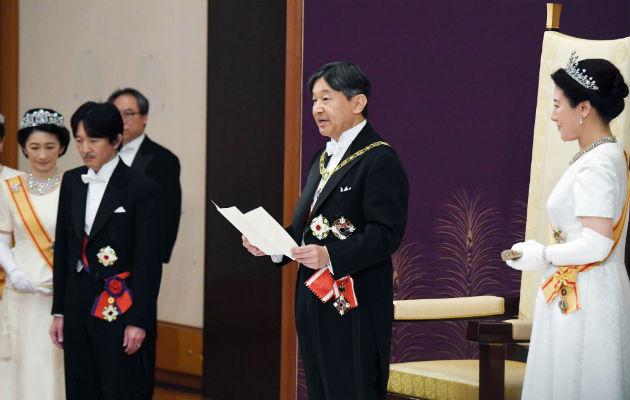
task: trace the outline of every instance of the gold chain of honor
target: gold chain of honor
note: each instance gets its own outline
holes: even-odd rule
[[[363,154],[368,151],[376,147],[383,145],[390,146],[389,144],[383,141],[378,141],[371,144],[356,152],[344,160],[335,167],[332,171],[328,172],[325,167],[324,163],[326,151],[323,152],[320,158],[319,164],[319,168],[322,179],[325,182],[336,172],[347,164]]]

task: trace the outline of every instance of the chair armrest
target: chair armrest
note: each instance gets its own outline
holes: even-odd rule
[[[529,342],[529,335],[525,334],[527,330],[528,322],[521,323],[517,322],[513,323],[510,321],[500,322],[488,321],[469,321],[467,328],[467,334],[466,339],[481,344],[493,344],[522,343]],[[531,332],[531,320],[528,325]],[[514,328],[517,324],[519,328]]]
[[[512,336],[513,340],[518,341],[529,341],[531,336],[532,328],[532,319],[510,319],[502,322],[508,323],[512,325]]]
[[[467,297],[432,299],[394,300],[394,312],[393,319],[396,321],[435,321],[459,319],[465,319],[486,318],[500,316],[512,316],[518,313],[518,297],[512,298],[510,297],[506,298],[495,296],[477,296],[475,297]]]

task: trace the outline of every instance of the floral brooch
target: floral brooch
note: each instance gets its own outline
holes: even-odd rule
[[[327,237],[330,230],[329,222],[324,216],[320,214],[311,221],[310,227],[314,236],[320,240],[321,240]]]
[[[107,267],[114,264],[117,259],[116,253],[114,249],[109,246],[103,248],[102,247],[97,255],[99,263],[106,267]]]
[[[355,229],[354,225],[348,220],[343,216],[336,220],[333,224],[331,230],[334,235],[340,240],[344,240],[351,236]]]

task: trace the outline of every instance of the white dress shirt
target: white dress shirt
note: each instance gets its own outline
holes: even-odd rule
[[[93,169],[89,169],[86,175],[91,178],[97,178],[97,181],[95,181],[88,183],[84,229],[86,235],[90,234],[96,215],[104,194],[105,190],[112,175],[119,161],[119,157],[117,156],[106,163],[99,169],[98,173],[95,173]],[[77,264],[77,272],[80,272],[83,268],[80,259]]]
[[[143,141],[147,134],[143,133],[141,135],[135,138],[126,144],[124,144],[118,154],[122,160],[127,166],[131,166]]]
[[[331,139],[330,141],[335,143],[337,148],[334,154],[332,154],[326,166],[326,170],[330,172],[336,168],[342,160],[342,158],[352,143],[367,123],[367,120],[363,120],[362,122],[342,133],[338,141]],[[317,199],[325,183],[321,178],[311,204],[311,211]],[[272,261],[275,263],[279,263],[282,261],[283,255],[271,255]],[[327,266],[333,275],[332,261]],[[302,238],[301,246],[305,245],[304,239]],[[324,248],[328,251],[325,245]]]

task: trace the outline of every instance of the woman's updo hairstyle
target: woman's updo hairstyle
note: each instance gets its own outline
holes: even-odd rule
[[[566,68],[561,68],[554,72],[551,76],[556,86],[562,90],[569,101],[572,107],[576,107],[580,102],[588,100],[607,124],[624,110],[624,98],[628,96],[629,90],[619,70],[609,61],[602,59],[585,59],[571,65],[573,59],[573,55]],[[581,82],[591,86],[595,85],[597,89],[586,87],[575,78],[587,77]],[[593,85],[589,84],[591,77]]]
[[[71,138],[68,130],[64,125],[64,119],[61,114],[51,109],[39,108],[35,108],[27,111],[21,119],[19,123],[19,129],[17,133],[17,141],[24,150],[27,140],[34,131],[42,131],[54,135],[58,140],[62,149],[60,156],[62,156],[66,151]]]

